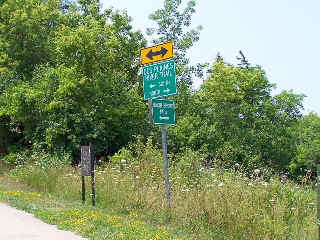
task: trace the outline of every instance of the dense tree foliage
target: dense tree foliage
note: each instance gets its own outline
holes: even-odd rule
[[[192,110],[180,119],[177,127],[171,130],[173,136],[172,141],[173,151],[186,147],[203,151],[211,158],[229,166],[236,163],[255,166],[268,166],[284,170],[288,167],[296,152],[294,135],[292,130],[301,117],[303,95],[298,95],[285,91],[278,95],[272,97],[271,93],[274,86],[268,80],[260,66],[252,67],[237,67],[226,63],[219,57],[213,66],[210,76],[194,97],[194,103],[190,106]]]
[[[302,174],[307,169],[315,171],[316,165],[320,163],[320,119],[318,115],[314,113],[311,113],[303,117],[297,126],[294,130],[297,138],[296,142],[297,146],[297,152],[296,156],[292,160],[290,166],[290,170],[292,174]]]
[[[184,83],[184,85],[191,86],[194,76],[201,77],[203,76],[203,69],[205,65],[198,64],[197,66],[190,66],[188,57],[187,56],[187,52],[199,39],[202,26],[199,26],[193,29],[190,29],[192,16],[195,12],[196,0],[190,0],[186,3],[186,7],[182,10],[182,0],[164,0],[164,6],[151,14],[149,18],[155,22],[157,26],[156,28],[151,28],[147,29],[147,34],[154,37],[153,42],[155,44],[168,41],[174,41],[175,59],[177,66],[178,83]]]
[[[159,130],[149,123],[147,103],[143,101],[142,80],[139,74],[139,50],[147,45],[142,33],[131,30],[130,18],[126,13],[107,9],[102,11],[99,0],[80,0],[76,2],[65,0],[5,0],[0,6],[0,154],[14,153],[27,149],[44,151],[48,153],[67,152],[77,157],[81,144],[94,143],[99,157],[110,156],[133,140],[137,135],[159,137]],[[189,0],[182,9],[183,0],[164,0],[164,6],[150,15],[150,19],[156,23],[156,27],[147,31],[153,38],[153,43],[170,41],[174,42],[178,81],[178,95],[170,97],[176,101],[177,126],[169,128],[168,139],[170,152],[180,154],[183,148],[190,154],[192,150],[212,164],[219,163],[229,167],[238,162],[247,167],[269,167],[296,175],[303,174],[305,169],[314,169],[320,156],[320,120],[316,114],[302,115],[304,95],[295,94],[291,91],[284,91],[274,96],[272,92],[275,86],[269,82],[261,66],[251,66],[241,52],[240,63],[235,66],[224,61],[220,54],[211,67],[210,75],[203,79],[207,64],[190,66],[187,52],[199,39],[201,27],[190,29],[192,16],[195,11],[196,0]],[[197,91],[191,88],[194,78],[201,78],[204,83]]]
[[[88,144],[91,140],[97,147],[98,153],[112,153],[132,139],[132,135],[144,133],[146,106],[139,95],[139,65],[137,58],[140,48],[146,43],[142,35],[138,32],[132,32],[128,15],[108,10],[102,12],[98,1],[81,1],[77,4],[68,5],[67,11],[61,10],[61,6],[66,6],[64,2],[53,0],[46,1],[34,0],[32,1],[7,1],[1,7],[0,48],[4,50],[0,54],[0,64],[2,85],[1,104],[0,114],[6,130],[10,132],[19,132],[21,141],[19,144],[49,149],[66,148],[75,153],[79,151],[80,144]],[[15,84],[4,84],[9,81]]]

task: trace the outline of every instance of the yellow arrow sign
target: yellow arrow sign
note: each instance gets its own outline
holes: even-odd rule
[[[142,66],[143,65],[152,63],[169,59],[173,58],[173,44],[172,42],[168,42],[166,43],[165,43],[154,46],[147,48],[141,49],[140,56]]]

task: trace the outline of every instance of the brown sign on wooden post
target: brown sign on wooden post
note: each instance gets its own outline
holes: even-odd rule
[[[81,160],[82,176],[91,176],[91,163],[92,163],[91,159],[91,155],[89,146],[81,146]]]
[[[92,194],[92,205],[95,206],[95,188],[94,169],[94,150],[92,145],[90,142],[89,146],[81,146],[81,159],[82,179],[82,197],[83,205],[85,202],[85,176],[91,176]]]

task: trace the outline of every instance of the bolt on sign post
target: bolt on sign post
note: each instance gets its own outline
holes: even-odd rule
[[[95,190],[94,171],[94,152],[93,147],[90,142],[89,146],[81,146],[81,161],[82,181],[82,197],[83,205],[85,202],[85,191],[86,193],[85,186],[85,176],[91,176],[92,194],[92,205],[95,206]]]
[[[173,42],[168,42],[162,44],[142,49],[140,53],[141,64],[143,65],[143,76],[144,96],[144,100],[149,100],[149,111],[152,110],[151,123],[162,125],[162,142],[164,165],[167,204],[169,209],[171,207],[170,192],[170,186],[168,165],[167,146],[167,129],[166,125],[176,125],[174,102],[173,100],[157,99],[158,98],[167,96],[177,94],[176,73],[175,64],[174,60],[170,60],[173,58]]]

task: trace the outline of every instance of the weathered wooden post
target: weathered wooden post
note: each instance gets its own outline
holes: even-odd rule
[[[89,145],[90,154],[91,158],[90,157],[91,163],[91,178],[92,194],[92,205],[95,206],[95,177],[94,170],[95,158],[95,154],[94,149],[91,143]]]
[[[82,177],[82,201],[84,205],[85,203],[85,178],[82,174],[81,179]]]

